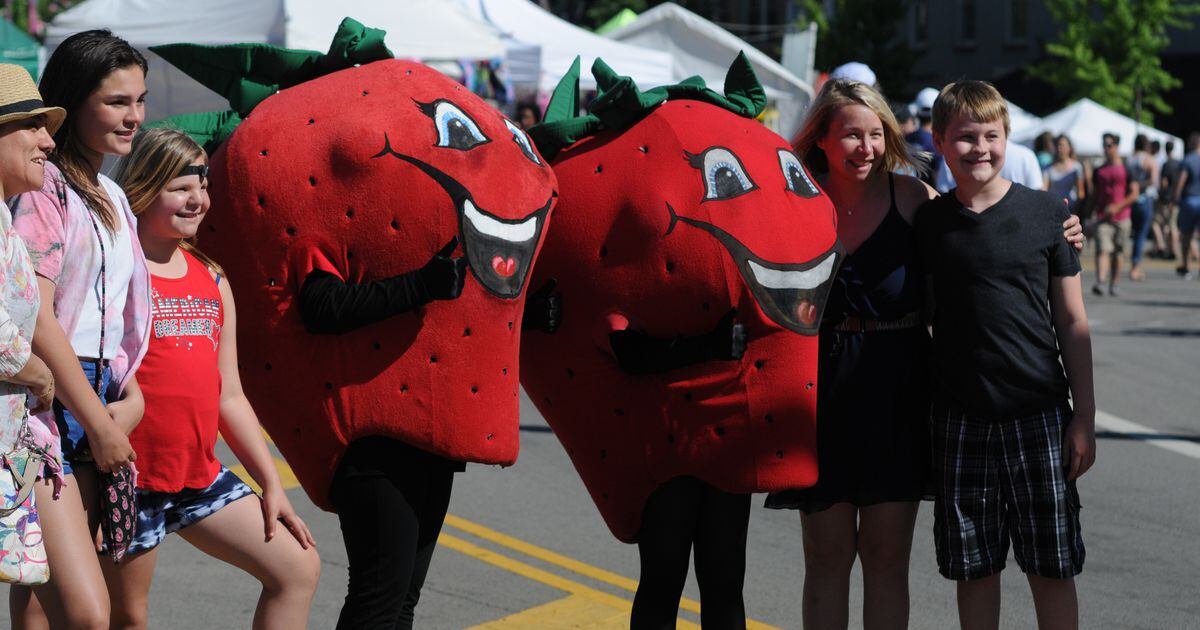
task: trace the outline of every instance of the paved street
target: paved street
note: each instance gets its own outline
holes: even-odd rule
[[[1179,281],[1166,267],[1155,267],[1148,283],[1124,283],[1121,299],[1087,297],[1095,351],[1099,444],[1098,464],[1080,483],[1088,564],[1078,583],[1084,628],[1200,628],[1200,410],[1200,282]],[[418,628],[619,628],[626,624],[637,573],[637,548],[616,542],[608,533],[558,443],[528,401],[523,401],[522,453],[518,465],[506,470],[473,465],[457,479],[448,523],[418,610]],[[255,581],[206,557],[175,536],[165,543],[151,600],[151,627],[178,629],[247,627],[258,594]],[[797,514],[756,509],[752,512],[746,593],[747,611],[757,627],[798,628],[802,567]],[[912,628],[956,627],[953,585],[937,576],[932,546],[932,512],[928,504],[921,509],[912,560]],[[313,629],[333,627],[345,586],[345,558],[336,519],[315,509],[297,487],[289,492],[319,540],[324,572],[311,616]],[[1012,562],[1004,580],[1004,628],[1034,627],[1032,608],[1025,582]],[[681,621],[698,622],[695,581],[688,585]],[[852,609],[851,628],[861,625],[861,612]],[[851,607],[861,604],[861,591],[856,587]]]

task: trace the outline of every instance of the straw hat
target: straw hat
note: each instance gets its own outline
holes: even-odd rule
[[[66,111],[60,107],[45,107],[41,96],[29,73],[23,67],[13,64],[0,64],[0,124],[41,115],[45,116],[47,131],[52,135],[59,129],[66,117]]]

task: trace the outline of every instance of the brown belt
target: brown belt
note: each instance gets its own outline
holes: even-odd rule
[[[915,328],[922,325],[920,313],[915,311],[907,314],[900,319],[884,321],[880,320],[860,318],[849,314],[833,328],[838,332],[867,332],[888,331]]]

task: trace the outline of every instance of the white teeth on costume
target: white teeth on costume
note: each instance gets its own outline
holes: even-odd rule
[[[464,215],[474,228],[481,233],[491,237],[514,243],[521,243],[533,239],[537,234],[537,217],[534,216],[520,223],[514,224],[503,223],[480,212],[470,200],[464,201],[463,211]]]
[[[765,288],[776,289],[810,290],[819,286],[827,280],[833,271],[837,253],[833,252],[816,266],[808,270],[802,271],[794,271],[770,269],[758,264],[751,260],[747,261],[757,282]]]

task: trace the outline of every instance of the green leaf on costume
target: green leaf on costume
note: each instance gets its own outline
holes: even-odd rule
[[[146,124],[145,128],[165,127],[179,130],[188,134],[211,156],[219,145],[228,139],[242,119],[235,111],[218,111],[182,114],[151,122]]]
[[[202,45],[185,43],[154,46],[149,48],[168,62],[210,89],[226,98],[232,111],[180,115],[146,126],[169,125],[186,131],[201,143],[209,153],[232,134],[237,125],[261,102],[280,90],[356,65],[395,57],[384,43],[385,31],[367,27],[347,16],[340,24],[327,53],[289,49],[267,44]]]
[[[631,77],[619,75],[601,59],[596,59],[591,69],[597,84],[597,93],[587,115],[578,115],[579,57],[555,89],[543,122],[531,128],[528,132],[542,155],[551,162],[563,148],[605,129],[621,130],[631,126],[667,100],[694,100],[711,104],[748,118],[756,118],[766,105],[766,95],[745,55],[739,52],[727,74],[724,95],[709,89],[701,77],[693,76],[673,85],[661,86],[642,92]]]

